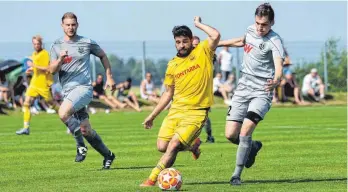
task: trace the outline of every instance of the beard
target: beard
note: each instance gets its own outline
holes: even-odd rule
[[[193,49],[192,45],[190,48],[186,49],[182,49],[177,52],[177,56],[180,57],[186,57],[190,54]],[[180,53],[181,50],[185,50],[185,52],[184,53]]]

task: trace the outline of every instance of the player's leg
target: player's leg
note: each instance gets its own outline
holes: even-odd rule
[[[70,131],[75,139],[76,143],[77,150],[77,154],[75,160],[75,162],[81,162],[86,158],[87,152],[87,148],[84,142],[82,133],[80,127],[80,122],[73,114],[75,113],[74,104],[70,99],[66,98],[65,98],[62,103],[59,109],[58,114],[61,120],[66,126]]]
[[[271,106],[271,97],[264,96],[260,96],[252,99],[249,104],[248,111],[244,120],[243,123],[240,134],[240,141],[237,152],[236,166],[230,182],[233,185],[240,185],[240,178],[244,167],[249,168],[254,164],[256,156],[258,152],[262,147],[262,143],[259,141],[252,141],[252,134],[254,130],[257,125],[264,117],[269,110]]]
[[[169,113],[165,118],[162,123],[161,127],[158,134],[157,145],[157,149],[162,153],[166,153],[168,147],[170,142],[174,136],[174,132],[176,127],[178,123],[178,112],[172,110]],[[161,161],[160,161],[153,170],[152,170],[150,175],[147,180],[146,180],[139,186],[152,186],[156,184],[157,178],[159,174],[165,167]],[[171,160],[174,162],[175,158]]]
[[[28,91],[26,95],[25,100],[23,104],[23,128],[17,131],[16,132],[17,135],[29,135],[30,133],[30,123],[31,117],[30,106],[34,98],[30,96],[29,95],[29,94],[34,95],[32,91],[29,92],[29,88]]]
[[[109,169],[115,158],[115,154],[109,150],[107,146],[104,143],[101,138],[95,130],[91,128],[91,125],[89,121],[89,117],[86,108],[82,108],[74,114],[81,122],[80,127],[82,134],[84,137],[92,147],[104,157],[103,165],[103,169]]]
[[[150,95],[148,98],[148,100],[157,104],[158,103],[159,103],[160,98],[155,96]]]
[[[204,124],[204,130],[205,130],[207,134],[207,138],[206,142],[210,143],[214,143],[215,141],[214,137],[212,135],[212,130],[211,121],[209,117],[208,117],[205,123]]]

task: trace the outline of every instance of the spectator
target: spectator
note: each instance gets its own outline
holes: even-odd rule
[[[193,47],[195,48],[200,42],[200,38],[197,36],[193,36],[192,39],[193,39],[192,44]]]
[[[304,77],[302,89],[302,93],[304,97],[308,97],[313,100],[318,102],[323,99],[324,99],[325,95],[324,91],[325,87],[318,73],[316,68],[311,69],[311,72]]]
[[[140,88],[141,98],[148,100],[157,104],[159,102],[159,98],[155,90],[155,86],[152,80],[152,74],[148,72],[147,74],[146,72],[146,79],[144,79],[141,83]]]
[[[130,92],[132,80],[131,78],[126,78],[128,79],[124,82],[117,85],[116,88],[118,90],[117,99],[119,101],[122,103],[126,103],[126,104],[134,109],[139,112],[141,112],[137,98],[135,94],[131,91]]]
[[[7,107],[11,108],[12,106],[12,105],[9,101],[10,97],[8,96],[10,96],[9,91],[10,91],[9,87],[9,83],[6,78],[6,75],[4,73],[0,72],[0,101],[2,100],[6,103]]]
[[[280,89],[282,96],[282,101],[287,101],[287,97],[294,97],[294,103],[300,105],[304,105],[309,104],[302,99],[304,98],[301,98],[300,89],[296,80],[295,74],[291,69],[291,65],[292,65],[288,56],[287,56],[284,61],[283,70],[283,74],[284,78],[282,80],[280,84]]]
[[[114,98],[112,96],[108,97],[105,94],[104,88],[103,75],[99,74],[98,73],[96,82],[93,82],[93,96],[95,99],[99,99],[102,100],[109,106],[113,109],[117,109],[117,107],[123,108],[127,105],[119,102]]]
[[[231,53],[230,54],[229,49],[226,45],[225,47],[224,45],[223,50],[221,50],[218,56],[218,62],[220,65],[220,67],[222,75],[222,80],[225,81],[226,81],[229,75],[232,71],[232,63],[233,57]]]
[[[230,96],[232,97],[234,93],[236,86],[235,75],[233,74],[231,74],[227,77],[229,78],[225,81],[224,86],[227,92],[228,97],[230,98]]]
[[[231,101],[228,99],[227,94],[228,91],[226,86],[225,86],[223,81],[222,80],[222,75],[221,73],[217,73],[215,78],[213,80],[213,92],[215,96],[221,97],[223,98],[226,105],[230,105]]]
[[[14,108],[17,108],[17,104],[19,104],[19,107],[22,107],[24,102],[24,95],[26,90],[28,86],[28,85],[25,81],[24,77],[23,76],[19,76],[17,79],[17,80],[13,86],[13,104]]]

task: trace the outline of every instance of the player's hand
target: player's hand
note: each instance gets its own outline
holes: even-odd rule
[[[33,72],[33,68],[32,67],[28,68],[25,72],[27,74],[31,74]]]
[[[268,91],[273,91],[280,83],[280,81],[270,79],[268,80],[267,81],[267,85],[266,83],[265,90]]]
[[[201,23],[202,19],[201,21],[201,17],[197,16],[194,17],[194,23],[196,27],[197,25],[197,24]]]
[[[112,77],[108,77],[106,81],[104,89],[111,89],[109,90],[113,92],[114,90],[115,92],[116,86],[116,84]]]
[[[145,129],[151,129],[153,125],[153,123],[154,117],[150,115],[143,121],[145,122],[142,123]]]
[[[60,53],[60,55],[59,55],[61,59],[64,59],[67,55],[68,57],[68,51],[66,50],[61,50]]]

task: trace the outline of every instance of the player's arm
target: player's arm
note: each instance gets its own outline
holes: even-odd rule
[[[282,42],[280,38],[274,38],[276,39],[271,39],[273,47],[271,48],[275,70],[274,78],[273,80],[269,80],[267,85],[266,88],[267,91],[271,91],[280,84],[281,79],[283,74],[283,64],[285,56],[284,48]]]
[[[280,83],[282,77],[283,69],[283,58],[279,57],[275,57],[274,59],[273,57],[275,68],[275,73],[273,81]]]
[[[221,36],[220,35],[219,31],[212,27],[205,24],[201,23],[201,18],[197,16],[195,17],[194,18],[194,22],[195,26],[205,32],[208,36],[208,43],[211,50],[215,50],[217,46]]]
[[[106,88],[110,88],[112,92],[113,91],[114,91],[116,87],[116,84],[112,76],[112,74],[110,62],[105,52],[100,47],[96,42],[92,41],[91,42],[91,53],[99,58],[105,70],[106,76],[105,90]]]
[[[55,74],[58,70],[59,72],[60,68],[64,61],[64,59],[68,54],[67,50],[62,50],[56,60],[53,60],[50,62],[48,71],[53,74]],[[52,55],[52,50],[51,53]]]
[[[174,93],[174,85],[165,85],[165,91],[162,95],[159,102],[153,111],[149,116],[150,117],[154,119],[161,113],[170,102],[172,100]]]
[[[228,40],[224,40],[220,41],[219,40],[218,47],[226,46],[231,47],[243,47],[245,44],[245,36],[241,36],[243,37],[233,38]]]

